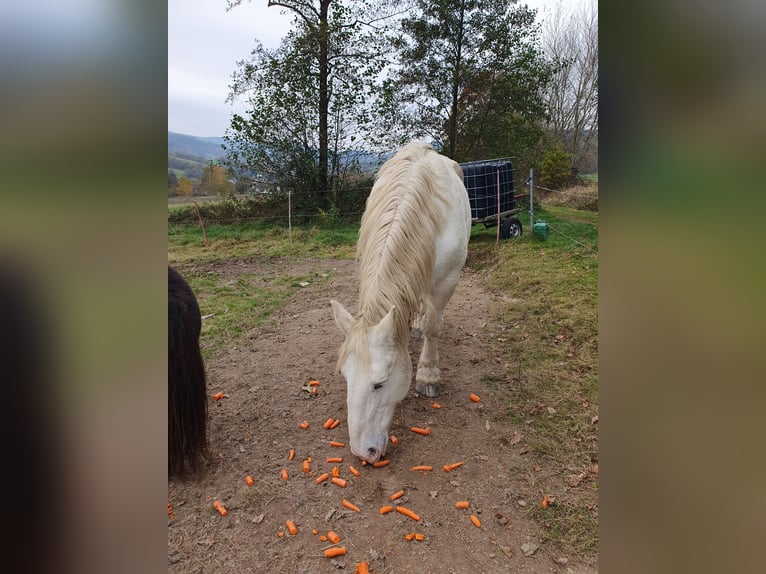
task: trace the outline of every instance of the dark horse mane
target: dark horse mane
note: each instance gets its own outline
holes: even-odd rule
[[[193,472],[197,470],[208,453],[207,434],[207,391],[205,370],[199,346],[199,339],[201,328],[201,313],[192,289],[176,270],[168,266],[168,476],[183,477],[188,466]]]

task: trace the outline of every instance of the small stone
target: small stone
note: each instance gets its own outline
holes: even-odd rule
[[[430,491],[429,494],[431,499],[433,499],[437,498],[438,494],[438,491]]]
[[[554,558],[554,562],[562,566],[566,565],[568,562],[568,558],[564,557],[556,557],[558,558]]]
[[[536,552],[538,548],[537,544],[531,542],[527,542],[527,543],[522,544],[521,548],[525,555],[526,556],[531,556]]]
[[[525,500],[518,500],[517,502],[520,506],[525,507],[527,503],[526,502]]]
[[[262,513],[251,519],[252,522],[256,524],[260,524],[263,520],[264,518],[264,514]]]

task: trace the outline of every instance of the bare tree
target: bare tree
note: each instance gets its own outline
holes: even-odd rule
[[[565,151],[572,154],[574,166],[582,170],[590,155],[598,134],[598,13],[597,0],[592,0],[572,10],[567,10],[560,0],[552,13],[544,20],[543,46],[547,56],[560,64],[547,90],[547,100],[550,116],[548,124],[549,136]]]

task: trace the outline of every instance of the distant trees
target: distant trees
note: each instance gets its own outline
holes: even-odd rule
[[[565,9],[563,4],[559,3],[554,11],[545,21],[543,44],[547,55],[553,60],[560,62],[547,91],[546,98],[550,114],[547,126],[551,142],[572,156],[573,168],[594,170],[597,166],[589,158],[593,147],[597,144],[598,122],[598,12],[595,0],[572,11]]]
[[[221,166],[210,161],[203,171],[202,178],[199,187],[200,194],[205,195],[217,195],[222,196],[234,194],[234,185],[230,180],[229,172]]]
[[[398,110],[406,133],[430,139],[442,148],[443,153],[459,161],[501,156],[530,157],[539,142],[546,113],[544,91],[554,70],[543,55],[539,42],[539,28],[535,23],[535,11],[525,6],[512,7],[507,0],[416,0],[414,12],[403,20],[399,71],[387,87]]]
[[[178,179],[178,183],[176,187],[176,191],[177,195],[188,197],[193,194],[193,185],[192,181],[184,176],[183,176]]]

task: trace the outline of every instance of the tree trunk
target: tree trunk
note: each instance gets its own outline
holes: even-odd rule
[[[329,191],[330,187],[328,168],[329,161],[328,146],[328,130],[329,96],[328,80],[329,76],[329,55],[328,14],[331,0],[321,0],[320,6],[319,51],[319,179],[320,191]]]
[[[463,35],[463,29],[465,9],[464,2],[461,2],[460,11],[459,28],[455,48],[455,64],[452,76],[452,98],[450,114],[448,125],[448,138],[449,142],[448,153],[448,157],[455,159],[455,154],[457,133],[458,117],[459,95],[462,59]]]

